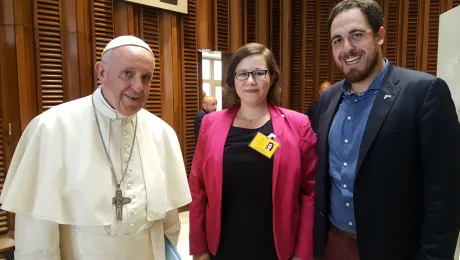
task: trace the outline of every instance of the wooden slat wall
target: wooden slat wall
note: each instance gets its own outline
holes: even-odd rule
[[[113,4],[112,0],[91,0],[93,4],[92,13],[93,45],[95,48],[93,51],[93,64],[101,60],[101,55],[104,48],[114,37],[114,29],[113,8]]]
[[[147,102],[145,108],[152,113],[160,117],[161,117],[162,113],[161,99],[162,95],[160,75],[161,75],[160,56],[160,42],[159,33],[160,29],[159,20],[159,14],[158,10],[150,7],[141,7],[141,18],[140,37],[148,43],[154,54],[155,58],[155,69],[151,84],[151,88]]]
[[[183,26],[182,39],[183,43],[182,48],[183,86],[182,91],[184,97],[183,108],[183,112],[185,121],[183,124],[183,139],[182,148],[184,152],[184,156],[187,170],[189,173],[195,148],[194,125],[194,119],[199,109],[199,91],[197,67],[198,63],[197,48],[196,0],[188,0],[188,14],[183,17]]]
[[[316,0],[304,0],[305,9],[306,17],[306,24],[304,33],[305,35],[305,64],[304,75],[305,81],[304,90],[304,94],[302,98],[304,107],[301,111],[305,111],[316,98],[318,92],[316,76],[315,53],[316,45],[315,36],[316,18],[315,14],[316,8]]]
[[[217,26],[217,49],[218,51],[227,52],[229,51],[229,0],[217,0],[216,3],[216,14],[217,20],[216,18]]]
[[[302,59],[301,54],[303,45],[302,40],[304,33],[302,29],[302,2],[305,0],[292,0],[292,31],[291,50],[292,50],[291,59],[291,109],[298,111],[300,111],[301,95],[300,91],[303,86],[303,82],[301,82],[301,74],[303,73],[302,66]]]
[[[245,20],[244,24],[245,28],[244,43],[247,43],[256,42],[256,27],[257,21],[256,23],[257,11],[256,7],[257,5],[256,0],[245,0],[245,12],[244,14]]]
[[[35,20],[35,25],[36,29],[35,41],[37,61],[37,82],[40,95],[39,96],[40,111],[44,111],[56,105],[64,102],[63,72],[62,71],[63,62],[61,31],[61,20],[59,0],[35,0],[35,9],[36,13]]]
[[[270,16],[271,16],[270,23],[271,26],[270,31],[270,46],[269,46],[274,55],[278,65],[279,67],[281,60],[281,42],[280,44],[281,38],[281,6],[280,1],[282,0],[272,0],[270,1],[271,5],[271,9]]]
[[[6,162],[4,146],[4,139],[3,137],[4,129],[2,118],[2,111],[0,111],[0,193],[1,193],[5,181],[6,173]],[[0,210],[0,234],[5,234],[8,230],[8,220],[6,211]]]

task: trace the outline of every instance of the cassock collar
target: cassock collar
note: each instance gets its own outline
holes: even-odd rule
[[[119,113],[110,106],[102,94],[102,89],[100,85],[96,90],[93,95],[94,99],[94,104],[97,110],[100,113],[105,116],[113,120],[117,120],[128,121],[132,120],[136,115],[126,116],[124,116]]]

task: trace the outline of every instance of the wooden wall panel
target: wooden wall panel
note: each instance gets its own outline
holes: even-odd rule
[[[439,20],[439,16],[441,12],[441,0],[426,0],[429,2],[428,9],[428,28],[427,38],[424,42],[426,45],[427,51],[425,58],[422,63],[422,70],[427,72],[433,75],[436,75],[437,71],[438,44]]]
[[[113,4],[112,0],[91,0],[92,2],[92,34],[93,46],[96,46],[93,50],[93,67],[96,62],[101,60],[101,55],[103,50],[108,43],[115,37],[114,30],[113,8]]]
[[[197,50],[197,17],[196,0],[188,0],[188,14],[182,17],[183,28],[182,33],[182,68],[183,86],[182,84],[183,101],[182,105],[184,118],[183,126],[182,145],[186,166],[187,172],[191,171],[190,170],[195,148],[194,125],[194,119],[199,109],[199,90],[197,68],[198,63]]]
[[[290,73],[291,81],[291,109],[298,111],[300,111],[301,95],[300,91],[303,87],[303,83],[301,79],[301,74],[303,74],[302,65],[302,57],[301,53],[303,44],[302,45],[302,40],[304,33],[302,29],[302,2],[305,0],[292,0],[292,38],[290,42],[292,51],[291,60],[291,69]]]
[[[305,68],[303,72],[304,74],[304,94],[301,98],[304,106],[302,110],[304,112],[317,97],[318,91],[316,76],[315,52],[316,46],[315,36],[316,18],[315,14],[316,8],[316,0],[304,0],[306,20],[306,24],[304,33],[305,35]]]
[[[155,58],[155,69],[151,84],[151,87],[148,99],[145,108],[150,112],[160,117],[162,116],[162,106],[161,102],[162,92],[161,77],[160,54],[160,39],[159,35],[160,31],[159,18],[159,12],[155,9],[148,7],[141,7],[141,18],[140,37],[147,43],[148,43],[154,54]]]
[[[229,51],[229,0],[217,0],[215,1],[216,5],[216,15],[217,41],[217,49],[218,51],[227,52]]]
[[[280,0],[272,0],[270,1],[271,7],[270,6],[271,10],[270,16],[271,14],[270,23],[270,45],[269,47],[273,53],[277,62],[278,66],[280,66],[281,62],[281,5]]]
[[[330,64],[333,64],[333,58],[330,54],[331,51],[330,38],[328,30],[327,21],[329,14],[329,0],[322,0],[317,2],[319,3],[316,7],[316,17],[317,23],[316,40],[317,38],[316,47],[317,45],[316,54],[317,73],[318,85],[319,85],[325,81],[330,81],[331,83],[335,83],[330,77],[329,70],[330,72]]]
[[[35,38],[37,69],[37,81],[39,93],[39,111],[44,111],[65,101],[64,97],[63,74],[62,68],[63,64],[61,28],[61,24],[60,5],[59,0],[35,0],[35,10],[36,14],[35,21]]]
[[[458,6],[460,6],[460,0],[452,0],[452,8],[454,8]]]
[[[244,21],[245,32],[244,43],[247,43],[256,42],[256,36],[257,14],[257,10],[256,6],[257,6],[256,0],[244,0],[245,13],[244,15],[245,23]]]
[[[385,20],[386,36],[384,47],[385,53],[386,58],[391,62],[396,65],[401,65],[401,53],[399,49],[401,46],[401,33],[402,23],[398,22],[402,19],[403,2],[398,0],[387,0],[383,9],[384,9]]]

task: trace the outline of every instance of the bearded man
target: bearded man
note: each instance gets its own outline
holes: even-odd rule
[[[315,255],[318,259],[331,260],[406,260],[410,259],[425,260],[453,259],[460,221],[460,165],[459,161],[460,147],[460,128],[451,94],[447,85],[443,80],[422,72],[405,69],[395,66],[383,56],[382,47],[385,38],[384,15],[378,4],[370,0],[344,0],[337,4],[331,11],[328,23],[333,54],[337,67],[343,71],[345,79],[332,86],[321,95],[318,106],[318,156],[315,198]]]

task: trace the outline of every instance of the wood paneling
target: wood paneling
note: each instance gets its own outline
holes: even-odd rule
[[[278,65],[282,64],[281,63],[281,5],[280,0],[271,0],[270,2],[271,6],[271,10],[270,29],[270,48],[274,55]]]
[[[160,53],[160,40],[159,13],[157,10],[150,7],[142,7],[141,12],[141,16],[140,37],[147,43],[148,43],[154,54],[155,58],[155,69],[151,83],[151,87],[148,99],[145,108],[150,112],[160,117],[161,117],[162,113],[162,108],[161,99],[162,95],[161,78]]]
[[[182,17],[183,24],[182,37],[182,64],[183,78],[182,91],[183,95],[182,112],[184,116],[182,142],[182,147],[186,164],[187,171],[189,173],[195,148],[194,125],[194,119],[199,109],[199,90],[197,68],[198,63],[197,50],[197,17],[196,0],[188,0],[188,14]]]
[[[227,52],[229,51],[229,0],[215,0],[216,8],[215,7],[216,13],[215,18],[216,16],[217,40],[217,49],[218,51]]]
[[[302,56],[301,54],[303,45],[302,40],[304,33],[302,29],[302,2],[305,0],[292,0],[292,38],[290,42],[291,44],[292,55],[291,56],[291,68],[290,72],[291,82],[291,109],[298,111],[300,111],[301,95],[300,91],[303,85],[301,74],[303,74],[302,65]]]
[[[452,0],[452,7],[454,8],[458,6],[460,6],[460,0]]]
[[[305,63],[303,72],[304,74],[304,87],[303,96],[301,96],[303,107],[300,111],[305,111],[310,105],[312,101],[316,100],[317,90],[316,73],[315,58],[316,54],[315,53],[316,45],[315,36],[316,18],[315,14],[316,8],[316,0],[304,0],[305,18],[305,30],[303,31],[305,43]]]
[[[36,14],[35,19],[35,36],[37,76],[37,81],[39,93],[39,111],[44,111],[54,106],[64,102],[64,98],[63,73],[62,69],[63,65],[62,44],[61,31],[61,24],[60,5],[58,0],[36,0],[35,5],[35,10]]]
[[[113,4],[112,0],[92,0],[92,14],[91,12],[92,20],[92,34],[93,46],[96,46],[93,50],[93,64],[101,60],[101,56],[102,52],[105,47],[114,37],[114,29],[113,8]]]
[[[256,21],[257,13],[257,7],[256,0],[244,0],[244,8],[245,12],[244,17],[244,26],[245,32],[244,39],[244,43],[247,43],[256,42],[256,35],[257,19]]]
[[[229,8],[229,27],[230,35],[229,52],[233,53],[240,47],[243,45],[243,31],[244,27],[243,12],[244,14],[243,7],[243,0],[231,0]]]

